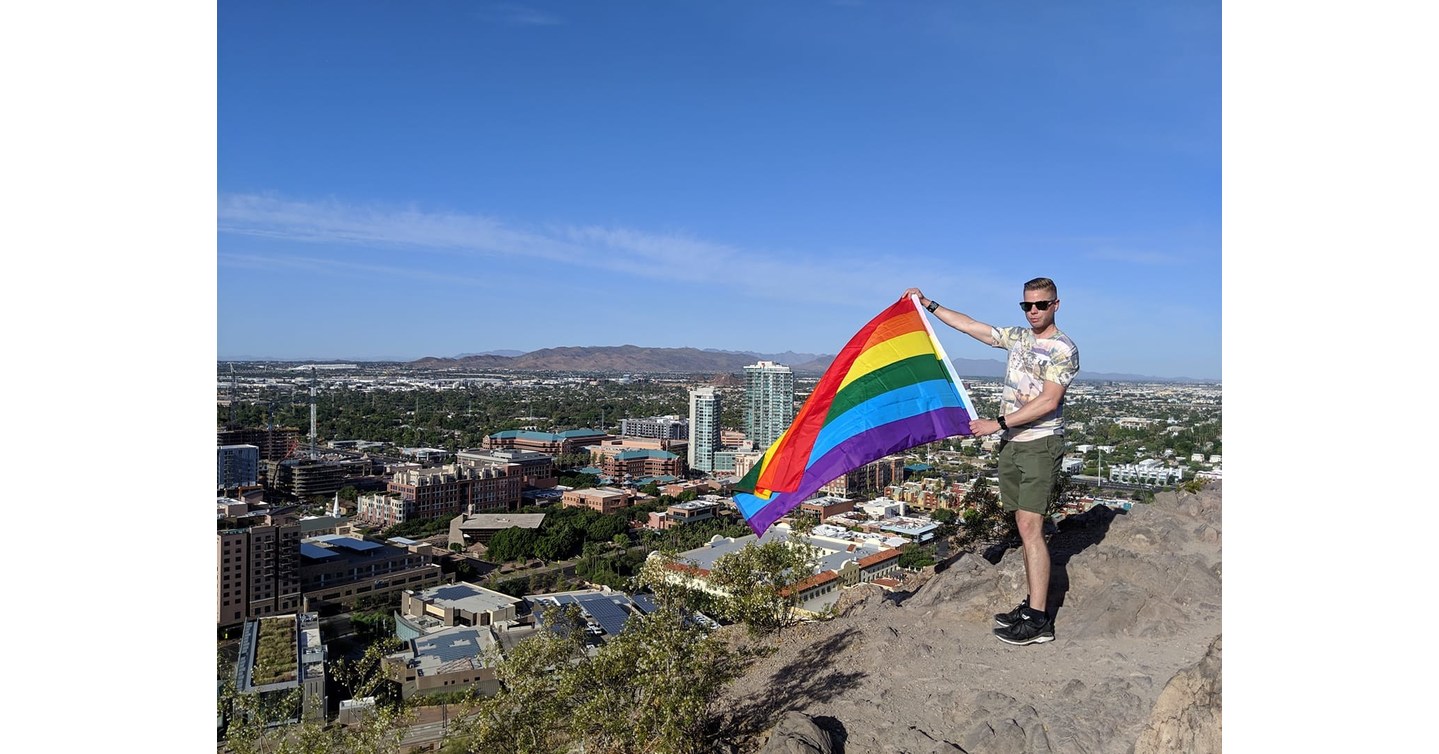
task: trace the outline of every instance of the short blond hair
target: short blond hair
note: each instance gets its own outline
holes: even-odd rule
[[[1057,287],[1052,279],[1045,277],[1037,277],[1025,283],[1023,287],[1023,291],[1041,291],[1046,290],[1050,291],[1052,296],[1057,297]]]

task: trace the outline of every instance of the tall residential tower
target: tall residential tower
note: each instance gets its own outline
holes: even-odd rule
[[[709,474],[715,470],[714,460],[715,454],[721,447],[721,432],[720,425],[722,405],[722,396],[714,386],[706,386],[689,391],[689,430],[691,435],[688,450],[688,466]]]
[[[792,368],[769,361],[761,361],[756,364],[745,366],[746,392],[745,428],[747,439],[752,441],[756,450],[765,450],[788,428],[794,417],[794,377]]]

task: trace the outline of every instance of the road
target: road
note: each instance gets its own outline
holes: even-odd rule
[[[407,730],[400,743],[403,748],[413,747],[423,749],[426,744],[441,742],[454,723],[453,710],[449,709],[452,705],[421,706],[415,709],[416,720]]]

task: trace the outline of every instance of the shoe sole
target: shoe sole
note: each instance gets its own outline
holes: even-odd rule
[[[1039,635],[1026,640],[1014,640],[1003,637],[996,633],[995,637],[1001,641],[1014,645],[1025,645],[1050,642],[1054,640],[1054,635]]]

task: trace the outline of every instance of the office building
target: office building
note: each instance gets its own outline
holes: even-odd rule
[[[903,456],[891,455],[864,465],[830,481],[820,488],[822,493],[844,497],[866,492],[881,492],[891,485],[903,482],[905,462]]]
[[[384,493],[358,496],[357,505],[357,520],[379,526],[390,526],[410,520],[451,518],[459,514],[513,510],[520,506],[522,485],[522,468],[517,465],[471,465],[454,464],[441,467],[408,469],[395,472]]]
[[[696,500],[671,504],[665,511],[649,513],[647,527],[657,530],[666,530],[672,528],[714,519],[720,506],[718,502],[707,500]]]
[[[590,447],[592,463],[601,470],[602,476],[615,480],[635,480],[652,477],[667,477],[682,478],[685,474],[684,460],[677,455],[663,450],[641,449],[626,449],[620,446],[601,445]]]
[[[486,436],[482,442],[483,449],[512,449],[525,450],[552,455],[564,455],[582,452],[584,446],[598,444],[609,438],[608,434],[602,431],[591,429],[576,429],[558,433],[521,430],[506,430]]]
[[[420,590],[407,590],[402,593],[400,610],[396,617],[396,634],[398,638],[408,640],[456,626],[486,626],[517,621],[517,607],[523,600],[467,582],[459,582]]]
[[[245,513],[237,515],[221,515],[217,525],[217,568],[216,618],[218,627],[238,626],[249,620],[296,612],[301,608],[300,577],[299,572],[301,527],[299,523],[278,520],[266,513]]]
[[[546,489],[554,487],[557,483],[553,457],[544,453],[515,449],[465,449],[456,454],[456,463],[461,466],[478,467],[490,465],[515,465],[519,467],[523,489]]]
[[[722,397],[717,388],[712,386],[706,386],[689,391],[689,427],[691,435],[688,451],[688,467],[707,473],[715,472],[715,455],[721,448],[721,431],[720,426],[722,407]]]
[[[617,511],[629,505],[629,497],[625,492],[617,489],[600,487],[600,488],[568,490],[562,495],[562,506],[567,508],[572,507],[586,507],[602,514],[609,514]]]
[[[453,578],[444,575],[440,566],[431,562],[433,558],[407,548],[340,535],[323,535],[302,540],[299,544],[300,567],[299,572],[304,609],[312,611],[326,604],[352,606],[365,596],[380,596],[408,589],[422,589],[438,585]]]
[[[787,430],[794,417],[794,374],[789,367],[769,361],[762,361],[744,367],[746,384],[745,391],[745,430],[747,439],[758,449],[767,448]]]
[[[408,640],[399,652],[386,656],[384,661],[388,677],[400,685],[401,698],[406,700],[418,695],[458,692],[471,688],[481,697],[494,695],[500,689],[495,670],[496,659],[495,650],[499,643],[491,627],[456,626]]]
[[[217,489],[226,490],[257,486],[259,482],[260,449],[253,445],[243,444],[217,446]]]
[[[621,419],[620,435],[624,437],[631,437],[655,439],[682,440],[689,438],[690,420],[674,415],[641,418],[643,419]]]
[[[457,544],[466,549],[474,544],[487,544],[498,532],[517,527],[537,532],[547,514],[542,513],[524,514],[513,513],[511,514],[462,514],[451,520],[447,545],[452,546]]]

